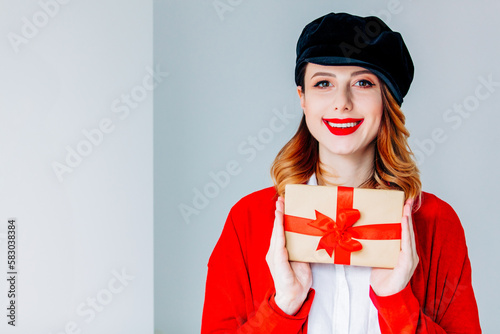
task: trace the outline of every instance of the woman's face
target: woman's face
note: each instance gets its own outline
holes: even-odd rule
[[[319,141],[319,150],[321,161],[325,162],[329,161],[328,156],[337,155],[351,155],[355,157],[364,155],[369,149],[373,149],[373,142],[377,135],[383,111],[383,106],[380,81],[376,75],[364,68],[356,66],[326,66],[308,63],[306,68],[304,80],[304,92],[298,87],[301,104],[305,114],[307,126],[311,133]]]

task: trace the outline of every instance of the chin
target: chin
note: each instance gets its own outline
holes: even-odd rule
[[[328,152],[328,154],[340,155],[344,155],[343,156],[356,154],[357,150],[352,148],[347,148],[337,147],[339,146],[332,148],[325,147],[324,150]]]
[[[361,154],[368,154],[371,148],[375,146],[372,144],[369,145],[362,147],[360,147],[356,146],[356,147],[344,145],[327,146],[323,146],[324,153],[342,156],[357,156]]]

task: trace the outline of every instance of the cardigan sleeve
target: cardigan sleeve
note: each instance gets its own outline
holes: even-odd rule
[[[466,245],[464,232],[458,217],[452,208],[445,202],[433,197],[433,205],[422,208],[425,212],[414,220],[414,227],[420,262],[408,286],[395,295],[382,297],[376,295],[371,288],[370,296],[379,313],[379,322],[382,333],[481,333],[477,306],[471,282],[471,268]]]
[[[243,250],[246,249],[245,238],[240,238],[235,228],[231,212],[218,242],[209,260],[205,294],[201,333],[296,333],[302,333],[302,328],[307,318],[315,292],[311,290],[301,309],[295,315],[290,316],[281,311],[274,301],[274,290],[272,282],[265,296],[258,296],[252,289],[248,267]],[[256,264],[251,265],[258,268]]]

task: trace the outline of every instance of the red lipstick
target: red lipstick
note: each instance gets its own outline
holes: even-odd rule
[[[354,133],[359,127],[362,123],[364,119],[358,119],[350,118],[340,119],[334,118],[332,119],[323,119],[323,121],[331,133],[338,136],[348,135]]]

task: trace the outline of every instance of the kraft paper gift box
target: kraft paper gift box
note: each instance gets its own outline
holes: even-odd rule
[[[285,212],[284,221],[286,244],[290,261],[328,263],[387,268],[393,268],[397,263],[400,250],[401,228],[401,223],[404,201],[404,192],[393,190],[365,189],[345,187],[299,185],[286,185],[285,192]]]

